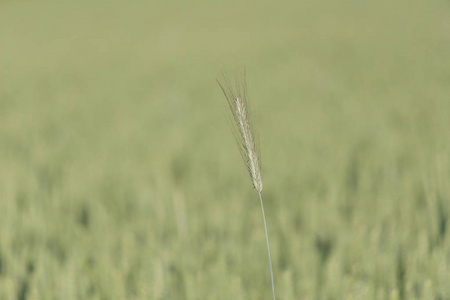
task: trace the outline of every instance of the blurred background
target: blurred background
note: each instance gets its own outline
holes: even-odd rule
[[[262,218],[257,193],[253,190],[225,117],[228,108],[216,80],[224,69],[246,66],[250,100],[254,106],[261,139],[265,205],[278,299],[450,299],[450,235],[449,231],[450,198],[450,2],[441,0],[419,1],[356,0],[248,1],[69,1],[49,2],[0,0],[0,300],[47,299],[271,299],[270,279]]]

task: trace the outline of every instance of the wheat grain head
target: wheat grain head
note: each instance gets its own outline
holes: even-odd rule
[[[221,88],[226,98],[233,117],[232,123],[232,130],[235,136],[239,150],[249,172],[254,188],[261,194],[263,187],[259,159],[259,145],[252,121],[252,114],[249,109],[247,93],[246,74],[244,69],[243,75],[236,74],[233,87],[225,73],[223,76],[222,84],[218,79],[217,81]]]

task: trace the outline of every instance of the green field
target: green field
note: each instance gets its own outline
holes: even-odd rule
[[[242,299],[272,299],[264,231],[257,193],[253,189],[224,115],[229,112],[216,80],[223,70],[246,66],[250,99],[255,109],[261,140],[265,208],[272,253],[278,299],[381,299],[450,299],[450,2],[442,0],[366,1],[347,0],[191,2],[111,1],[59,1],[51,2],[0,0],[0,300],[145,299],[165,300]]]

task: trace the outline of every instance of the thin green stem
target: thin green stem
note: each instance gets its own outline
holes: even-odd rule
[[[262,198],[260,192],[258,192],[259,195],[262,212],[263,217],[264,225],[266,240],[267,247],[269,260],[270,270],[271,279],[273,295],[273,300],[276,300],[275,291],[274,279],[273,272],[271,256],[269,242],[267,229],[265,216]]]

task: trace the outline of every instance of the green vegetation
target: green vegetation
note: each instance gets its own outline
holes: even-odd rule
[[[450,26],[448,1],[375,1],[331,0],[286,2],[160,3],[121,1],[60,1],[55,4],[0,0],[0,300],[49,299],[272,299],[264,233],[257,193],[252,188],[224,116],[227,107],[215,80],[222,68],[246,65],[250,100],[254,104],[261,138],[263,193],[274,267],[277,299],[450,299]]]

